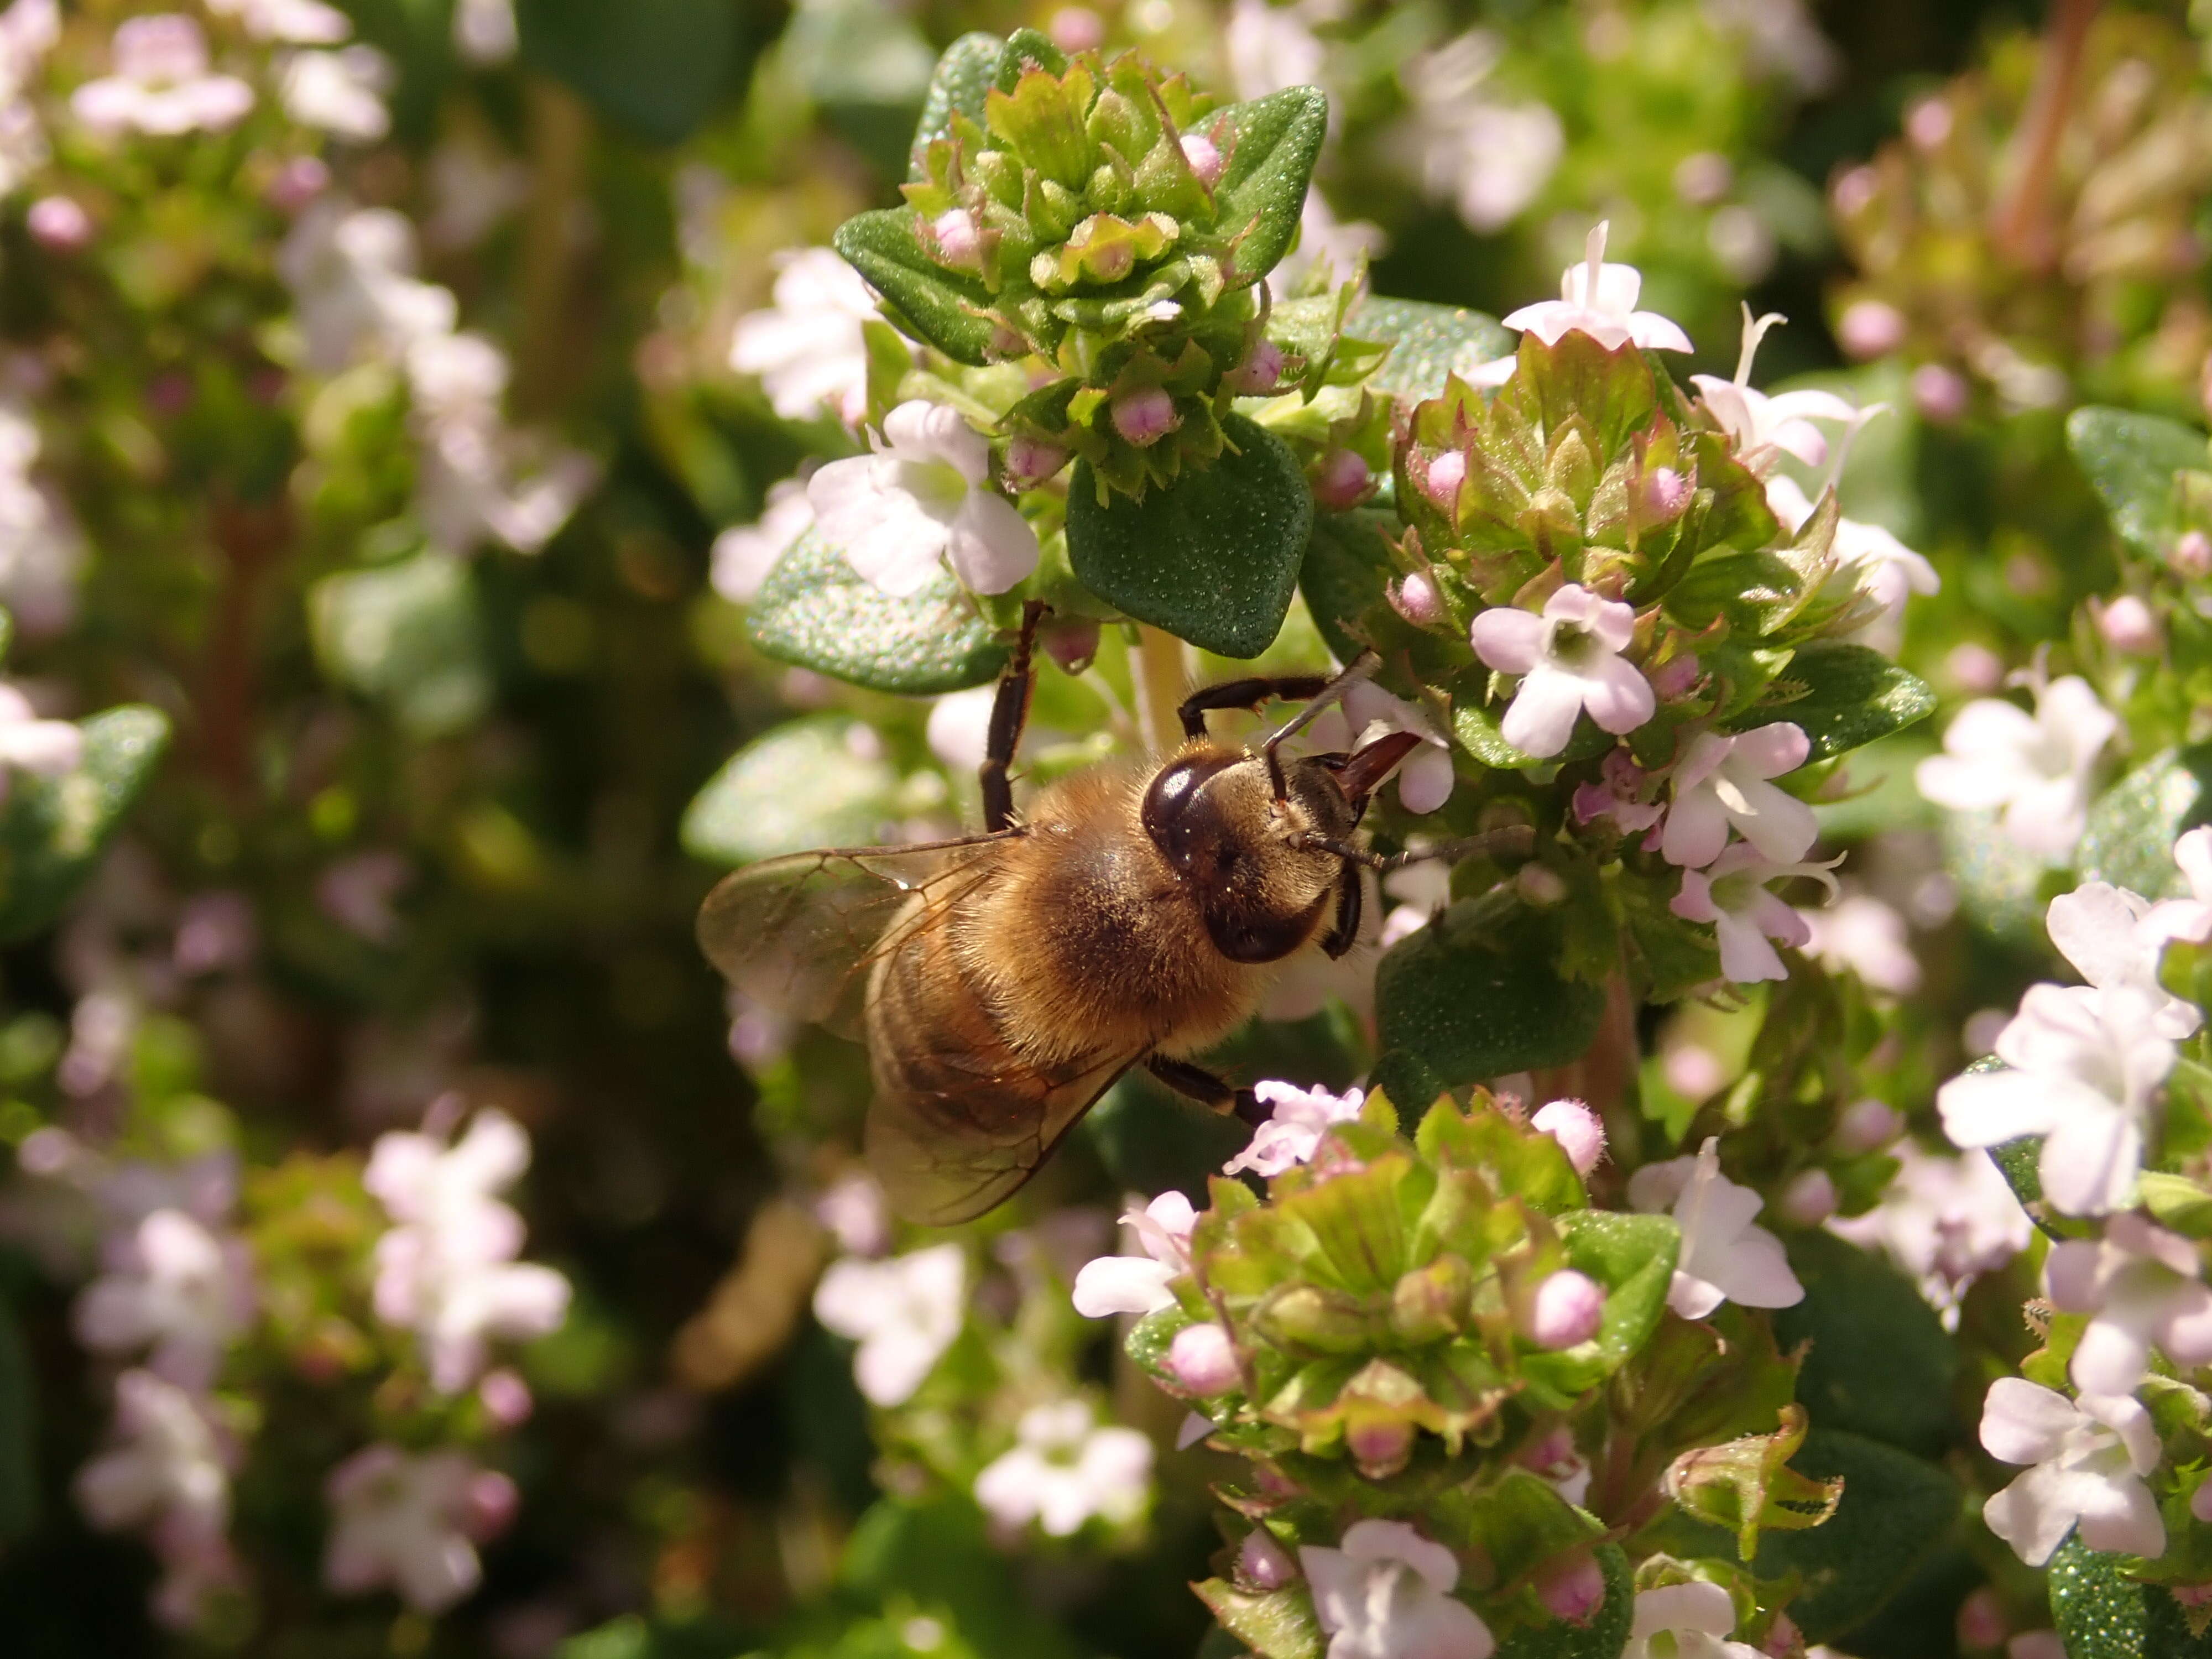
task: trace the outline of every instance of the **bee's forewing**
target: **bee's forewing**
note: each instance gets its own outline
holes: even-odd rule
[[[859,1038],[868,964],[891,921],[919,891],[927,906],[917,925],[928,925],[957,893],[983,875],[979,865],[1006,834],[907,846],[823,849],[753,864],[727,875],[711,892],[700,910],[696,934],[705,955],[741,994],[799,1020],[822,1024],[841,1035]]]

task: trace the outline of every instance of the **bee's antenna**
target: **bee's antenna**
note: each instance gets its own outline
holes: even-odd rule
[[[1287,793],[1286,783],[1277,755],[1280,745],[1314,720],[1319,714],[1342,700],[1351,687],[1372,677],[1381,666],[1381,659],[1371,648],[1360,652],[1351,663],[1311,697],[1299,713],[1266,738],[1261,750],[1267,762],[1277,801],[1284,800]]]

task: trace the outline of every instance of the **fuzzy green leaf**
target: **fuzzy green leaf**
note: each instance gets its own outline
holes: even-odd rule
[[[1734,724],[1738,731],[1780,720],[1799,725],[1810,740],[1810,760],[1818,761],[1850,752],[1925,719],[1936,708],[1936,697],[1926,684],[1873,649],[1849,643],[1821,641],[1798,647],[1784,672],[1784,680],[1804,687],[1803,695],[1754,708]]]
[[[2067,422],[2067,440],[2076,460],[2106,505],[2116,532],[2138,551],[2156,556],[2172,525],[2174,473],[2186,470],[2204,470],[2211,465],[2203,433],[2165,417],[2118,409],[2092,406],[2075,410]]]
[[[950,136],[954,115],[963,115],[980,127],[984,118],[985,96],[994,84],[1005,43],[988,32],[975,31],[958,37],[942,54],[933,74],[910,148],[909,182],[921,182],[927,177],[922,157],[929,142]]]
[[[1025,27],[1015,30],[1006,41],[994,65],[994,85],[998,90],[1010,94],[1015,91],[1024,71],[1037,68],[1054,76],[1065,75],[1068,66],[1068,58],[1045,35],[1036,29]]]
[[[916,216],[912,209],[886,209],[863,213],[846,221],[833,235],[834,246],[886,299],[908,331],[961,363],[984,366],[997,325],[988,313],[992,297],[981,280],[965,272],[951,271],[938,264],[923,247],[916,234]]]
[[[866,728],[842,716],[816,714],[779,726],[737,750],[702,790],[685,811],[681,828],[681,843],[694,857],[732,866],[817,848],[871,844],[883,839],[885,824],[896,817],[897,774],[866,748],[856,750],[853,738],[868,736]]]
[[[1443,396],[1450,374],[1467,376],[1479,365],[1514,353],[1516,337],[1485,313],[1416,301],[1369,297],[1356,304],[1345,319],[1345,331],[1359,338],[1389,343],[1390,355],[1366,384],[1368,390],[1412,403]]]
[[[170,734],[167,718],[154,708],[133,705],[112,709],[82,721],[83,757],[78,770],[56,779],[19,774],[12,780],[4,810],[0,808],[0,941],[17,940],[48,927],[89,878],[125,812],[149,781]]]
[[[1245,1590],[1216,1577],[1192,1587],[1222,1626],[1261,1659],[1321,1659],[1325,1646],[1309,1590],[1302,1583],[1267,1594]]]
[[[1817,1231],[1793,1238],[1790,1257],[1806,1292],[1805,1300],[1773,1316],[1777,1340],[1785,1348],[1812,1344],[1798,1377],[1797,1399],[1822,1427],[1851,1431],[1927,1457],[1941,1456],[1952,1436],[1951,1391],[1958,1364],[1956,1346],[1914,1286],[1883,1259]]]
[[[1238,287],[1259,280],[1281,261],[1298,228],[1308,186],[1327,129],[1327,95],[1313,87],[1292,87],[1223,111],[1235,139],[1226,169],[1215,191],[1218,234],[1225,238],[1244,233],[1233,254]]]
[[[1154,624],[1217,655],[1237,659],[1256,658],[1276,639],[1296,586],[1312,522],[1312,498],[1296,458],[1280,439],[1233,413],[1223,420],[1224,429],[1234,447],[1202,471],[1188,472],[1137,501],[1115,493],[1102,506],[1088,463],[1078,463],[1070,489],[1066,528],[1071,563],[1076,577],[1095,594],[1135,619]]]
[[[1480,901],[1463,901],[1394,948],[1379,963],[1376,986],[1379,1049],[1377,1079],[1392,1099],[1407,1105],[1430,1101],[1449,1088],[1528,1069],[1568,1063],[1580,1056],[1595,1035],[1606,1000],[1601,988],[1561,979],[1555,967],[1559,942],[1541,918],[1528,917],[1499,927]]]
[[[766,580],[750,611],[748,627],[755,644],[767,655],[870,689],[912,696],[930,695],[982,684],[996,677],[1008,654],[949,573],[940,574],[915,596],[901,599],[885,595],[855,573],[840,552],[811,528],[784,554]]]
[[[2179,894],[2186,890],[2172,855],[2173,842],[2185,831],[2212,818],[2212,744],[2158,754],[2124,776],[2093,804],[2076,861],[2083,880],[2104,880],[2151,898]]]
[[[1791,1462],[1803,1476],[1842,1482],[1842,1501],[1833,1515],[1816,1528],[1766,1533],[1760,1542],[1754,1567],[1763,1577],[1802,1573],[1806,1586],[1789,1610],[1809,1642],[1833,1642],[1874,1614],[1942,1544],[1960,1521],[1963,1497],[1952,1477],[1934,1463],[1855,1434],[1825,1429],[1814,1431]]]

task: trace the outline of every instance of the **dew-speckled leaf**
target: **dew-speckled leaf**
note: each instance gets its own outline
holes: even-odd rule
[[[988,32],[975,31],[959,37],[942,54],[933,74],[912,143],[909,180],[920,181],[927,176],[921,161],[922,151],[932,140],[950,135],[953,115],[963,114],[980,125],[983,123],[986,96],[993,84],[1006,42]]]
[[[485,656],[478,595],[468,562],[443,552],[426,551],[403,561],[331,575],[313,585],[307,599],[316,656],[331,681],[384,704],[415,735],[432,738],[457,731],[477,720],[489,704],[494,686]]]
[[[2063,872],[2052,870],[2039,855],[2022,848],[2005,835],[1996,812],[1946,811],[1940,818],[1944,867],[1958,884],[1961,912],[1979,929],[2006,942],[2039,949],[2045,944],[2044,919],[2050,897],[2075,884]]]
[[[1261,278],[1283,258],[1298,229],[1308,186],[1328,126],[1328,99],[1317,88],[1299,85],[1225,110],[1235,137],[1229,163],[1215,191],[1218,229],[1225,237],[1249,225],[1234,255],[1237,275],[1246,283]]]
[[[938,266],[923,247],[916,234],[916,215],[912,209],[884,209],[863,213],[846,221],[833,235],[834,246],[885,299],[914,334],[961,363],[983,366],[996,325],[988,313],[992,298],[978,278]]]
[[[2117,534],[2140,551],[2156,556],[2171,522],[2174,475],[2178,471],[2212,469],[2204,433],[2162,416],[2118,409],[2093,406],[2075,410],[2067,422],[2067,438],[2075,459],[2105,503]]]
[[[0,941],[12,941],[35,933],[52,923],[90,876],[125,814],[148,781],[170,735],[168,719],[153,708],[132,705],[108,710],[80,723],[84,739],[82,761],[77,770],[56,779],[13,772],[5,805],[0,811]]]
[[[1947,1540],[1961,1521],[1963,1497],[1955,1481],[1940,1466],[1882,1443],[1841,1431],[1814,1427],[1791,1461],[1791,1468],[1813,1480],[1842,1479],[1842,1502],[1828,1521],[1805,1530],[1770,1530],[1762,1534],[1754,1566],[1763,1578],[1794,1571],[1804,1576],[1804,1588],[1789,1612],[1810,1643],[1836,1642],[1876,1612]]]
[[[1363,647],[1346,629],[1346,624],[1373,605],[1384,600],[1392,566],[1385,538],[1399,526],[1394,514],[1369,508],[1345,513],[1316,513],[1298,576],[1298,584],[1318,631],[1340,661],[1349,662]]]
[[[2191,1636],[2185,1614],[2166,1589],[2127,1578],[2122,1571],[2123,1558],[2090,1550],[2076,1537],[2069,1537],[2052,1559],[2047,1571],[2053,1618],[2069,1659],[2212,1659],[2212,1630],[2202,1636]]]
[[[1390,343],[1393,349],[1378,371],[1366,382],[1367,389],[1410,403],[1442,396],[1449,374],[1468,375],[1478,365],[1514,354],[1515,337],[1486,313],[1424,301],[1370,296],[1353,307],[1345,320],[1344,331],[1353,337]]]
[[[2186,889],[2171,854],[2175,841],[2188,830],[2212,819],[2212,744],[2160,752],[2124,776],[2093,804],[2075,860],[2083,880],[2104,880],[2149,897],[2181,895]]]
[[[1798,1377],[1796,1398],[1816,1424],[1865,1436],[1925,1457],[1941,1457],[1953,1433],[1951,1390],[1959,1362],[1955,1344],[1914,1285],[1886,1261],[1824,1232],[1812,1231],[1792,1238],[1790,1259],[1806,1292],[1804,1300],[1774,1314],[1775,1339],[1785,1351],[1808,1341],[1811,1345]]]
[[[1540,917],[1527,917],[1510,927],[1484,926],[1480,901],[1464,901],[1390,950],[1378,966],[1376,986],[1378,1047],[1377,1079],[1394,1101],[1428,1103],[1446,1089],[1525,1070],[1567,1064],[1584,1053],[1597,1030],[1604,1006],[1604,992],[1596,986],[1563,980],[1555,969],[1559,942]]]
[[[1634,1577],[1625,1553],[1617,1545],[1605,1544],[1592,1552],[1605,1583],[1605,1601],[1587,1622],[1578,1626],[1562,1619],[1510,1633],[1500,1640],[1493,1659],[1620,1659],[1634,1622]]]
[[[1279,438],[1234,413],[1222,422],[1232,448],[1201,471],[1189,471],[1138,501],[1116,493],[1102,507],[1088,463],[1078,462],[1070,490],[1066,532],[1073,573],[1091,592],[1123,611],[1220,656],[1246,660],[1264,652],[1279,632],[1296,586],[1312,522],[1313,500],[1296,458]]]
[[[1011,94],[1016,90],[1022,73],[1030,69],[1041,69],[1054,76],[1064,76],[1068,67],[1068,58],[1045,34],[1032,27],[1017,28],[1007,39],[994,65],[995,85],[1000,91]]]
[[[947,571],[911,598],[897,599],[884,594],[854,572],[839,551],[810,529],[786,552],[769,574],[749,613],[748,626],[754,642],[767,655],[870,689],[907,695],[933,695],[985,684],[999,673],[1008,653]]]
[[[687,808],[681,826],[681,844],[695,857],[732,866],[817,848],[873,844],[884,839],[886,825],[896,818],[897,773],[879,757],[878,742],[866,726],[841,715],[815,715],[776,726],[741,748],[720,769]]]
[[[1614,1367],[1641,1348],[1661,1317],[1680,1250],[1680,1231],[1671,1216],[1589,1210],[1570,1212],[1556,1218],[1571,1267],[1601,1283],[1608,1294],[1596,1343]]]
[[[1739,731],[1781,720],[1803,728],[1810,742],[1810,760],[1818,761],[1848,753],[1925,719],[1936,708],[1936,696],[1924,682],[1869,647],[1842,642],[1818,642],[1798,648],[1779,678],[1804,689],[1804,694],[1777,705],[1756,707],[1734,723]]]

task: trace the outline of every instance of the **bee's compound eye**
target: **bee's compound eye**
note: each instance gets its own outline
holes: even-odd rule
[[[1188,872],[1206,848],[1219,842],[1223,828],[1220,810],[1203,786],[1231,762],[1220,757],[1198,756],[1173,762],[1161,770],[1149,786],[1141,808],[1141,821],[1147,834],[1177,871]]]

